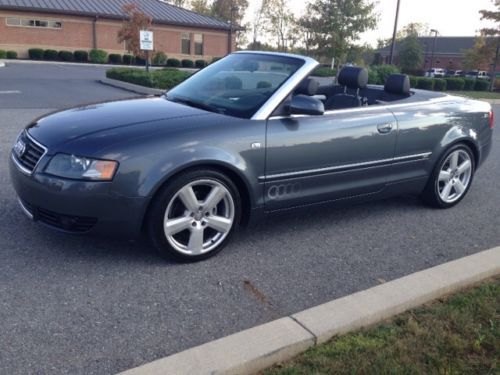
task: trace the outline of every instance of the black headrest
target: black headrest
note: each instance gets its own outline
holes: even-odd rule
[[[409,76],[404,74],[390,74],[386,80],[384,87],[384,91],[389,93],[401,95],[408,95],[410,91],[410,83]]]
[[[366,68],[358,67],[354,67],[348,66],[341,69],[338,78],[338,83],[343,86],[347,86],[348,88],[359,89],[365,88],[368,82],[368,72]]]
[[[300,94],[305,95],[311,96],[315,95],[319,87],[319,82],[311,78],[307,78],[303,80],[302,80],[300,84],[296,87],[295,92],[296,95]]]

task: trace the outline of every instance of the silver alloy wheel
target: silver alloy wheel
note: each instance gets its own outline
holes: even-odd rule
[[[164,217],[163,225],[165,235],[169,243],[176,251],[191,256],[204,254],[213,250],[222,243],[229,233],[233,225],[235,214],[234,202],[230,192],[225,186],[217,181],[209,179],[201,179],[189,183],[180,189],[169,202]]]
[[[437,181],[437,190],[442,201],[446,203],[452,203],[459,199],[463,196],[469,185],[471,180],[472,170],[472,161],[470,156],[466,151],[458,149],[450,153],[441,167]]]

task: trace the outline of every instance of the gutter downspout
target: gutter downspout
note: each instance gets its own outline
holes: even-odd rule
[[[97,35],[96,24],[99,17],[97,16],[95,16],[93,22],[93,49],[97,49]]]

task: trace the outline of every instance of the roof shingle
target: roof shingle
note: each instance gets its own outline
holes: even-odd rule
[[[230,26],[227,22],[197,13],[157,0],[0,0],[0,9],[17,10],[50,13],[57,13],[74,15],[97,16],[108,18],[123,19],[125,15],[122,10],[123,6],[130,3],[136,3],[144,13],[152,17],[154,23],[159,23],[184,26],[192,26],[216,29],[229,30]]]

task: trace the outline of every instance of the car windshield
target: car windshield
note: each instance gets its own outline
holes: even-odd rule
[[[167,99],[176,102],[214,112],[242,118],[250,118],[271,96],[280,86],[304,64],[303,60],[291,57],[259,54],[249,54],[245,53],[230,55],[200,71],[170,91],[166,95]]]

